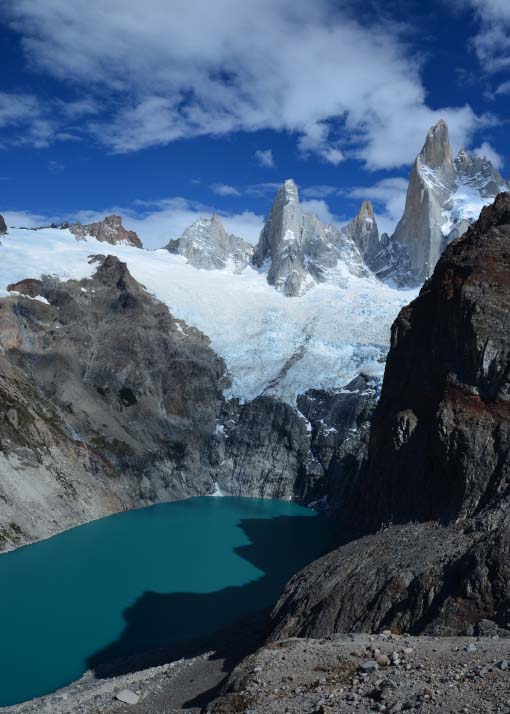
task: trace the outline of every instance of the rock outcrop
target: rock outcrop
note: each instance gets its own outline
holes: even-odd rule
[[[103,221],[84,225],[80,223],[76,223],[69,226],[69,230],[74,234],[77,240],[83,240],[90,236],[101,242],[108,243],[112,245],[121,244],[142,248],[142,243],[135,231],[127,231],[123,226],[121,216],[115,215],[104,217]]]
[[[211,350],[206,336],[176,320],[132,278],[124,264],[114,257],[96,257],[97,270],[92,279],[62,283],[47,276],[39,281],[27,280],[12,286],[18,295],[0,300],[0,353],[25,389],[38,397],[30,408],[38,415],[44,410],[50,414],[60,438],[46,436],[36,420],[16,406],[17,397],[5,398],[4,419],[0,424],[0,440],[4,462],[2,472],[13,476],[1,480],[0,523],[15,523],[28,538],[36,538],[89,519],[129,507],[213,491],[213,479],[202,467],[221,408],[225,365]],[[83,453],[92,465],[86,468],[79,465]],[[18,390],[6,380],[5,389]],[[77,501],[68,508],[70,498]]]
[[[267,281],[287,296],[299,296],[317,283],[326,281],[340,261],[345,272],[358,276],[368,276],[369,272],[353,240],[344,232],[331,225],[323,226],[313,214],[305,214],[300,204],[297,186],[293,180],[287,180],[279,189],[255,250],[253,261],[258,268],[267,267]]]
[[[448,127],[441,119],[428,133],[423,147],[414,163],[408,188],[404,213],[392,238],[406,247],[409,254],[411,266],[418,284],[429,277],[448,242],[460,236],[478,216],[482,207],[491,203],[499,192],[508,190],[508,185],[487,159],[468,155],[463,149],[454,160],[449,140]]]
[[[0,235],[3,235],[7,233],[7,226],[4,218],[0,213]]]
[[[187,228],[179,239],[170,241],[166,247],[168,251],[186,257],[188,262],[198,268],[208,270],[221,270],[230,266],[236,274],[242,272],[250,262],[254,251],[253,246],[235,235],[227,233],[218,215],[213,215],[211,219],[199,218],[191,226]]]
[[[393,328],[392,341],[381,396],[374,418],[370,439],[368,465],[350,496],[356,524],[375,529],[389,523],[400,523],[348,543],[294,577],[274,613],[274,636],[330,634],[335,631],[394,629],[401,631],[457,634],[487,618],[505,628],[510,620],[510,336],[508,308],[510,297],[510,194],[501,194],[490,208],[484,208],[478,222],[448,247],[417,299],[402,311]]]
[[[221,460],[217,470],[216,480],[223,493],[294,500],[338,515],[357,481],[367,453],[370,420],[375,406],[378,386],[371,378],[361,375],[339,391],[311,390],[297,397],[297,408],[269,396],[262,396],[242,406],[233,401],[226,404],[221,420],[222,439]]]

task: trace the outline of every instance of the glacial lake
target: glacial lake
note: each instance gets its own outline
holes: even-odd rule
[[[89,668],[102,677],[101,665],[129,655],[163,649],[175,659],[196,654],[202,645],[214,642],[214,633],[275,603],[288,577],[336,545],[337,527],[334,521],[292,503],[258,499],[201,497],[116,514],[0,556],[0,707],[45,695],[79,678]]]

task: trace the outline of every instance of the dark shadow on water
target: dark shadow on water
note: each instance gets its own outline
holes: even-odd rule
[[[120,638],[88,658],[87,665],[99,678],[107,678],[185,658],[194,657],[214,649],[216,658],[224,660],[223,671],[228,673],[245,656],[257,648],[266,634],[267,616],[289,578],[310,562],[339,544],[341,538],[332,522],[329,529],[320,517],[280,516],[268,519],[243,519],[239,525],[251,542],[233,550],[265,574],[254,582],[209,593],[176,593],[166,594],[147,591],[124,612],[125,628]],[[199,700],[189,702],[188,706],[204,706],[212,696],[213,692],[208,692]]]

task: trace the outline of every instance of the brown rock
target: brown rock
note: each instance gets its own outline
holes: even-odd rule
[[[122,224],[122,220],[121,216],[115,215],[105,217],[104,221],[85,225],[78,223],[70,226],[69,230],[76,236],[77,240],[82,240],[89,236],[96,238],[99,242],[105,242],[113,245],[123,243],[139,248],[143,247],[141,241],[135,232],[126,230]]]

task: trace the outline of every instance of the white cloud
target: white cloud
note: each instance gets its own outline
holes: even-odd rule
[[[301,202],[304,213],[313,213],[319,220],[322,224],[335,224],[337,223],[326,201],[317,199],[310,200],[305,200]]]
[[[375,203],[376,213],[376,219],[380,233],[385,233],[392,234],[403,213],[405,205],[405,201],[408,185],[408,180],[400,177],[394,177],[381,180],[372,186],[364,187],[358,187],[351,190],[350,197],[362,200],[370,200]],[[381,210],[376,210],[379,206]]]
[[[308,199],[319,199],[326,198],[331,195],[340,194],[341,192],[338,187],[329,185],[311,185],[313,186],[299,187],[300,194],[303,198]]]
[[[8,227],[19,227],[32,228],[44,225],[50,225],[57,220],[55,217],[50,217],[45,215],[33,213],[26,211],[2,210],[2,214]]]
[[[495,91],[495,94],[500,95],[509,95],[510,93],[510,81],[505,81],[498,86]]]
[[[232,186],[227,184],[221,183],[215,183],[210,186],[212,191],[218,195],[223,196],[240,196],[241,194],[239,190]]]
[[[479,29],[472,41],[473,46],[484,70],[488,72],[498,72],[510,68],[510,3],[506,0],[457,0],[457,3],[464,7],[470,7],[475,11],[479,24]]]
[[[466,144],[480,121],[469,107],[430,109],[411,46],[400,39],[401,26],[361,24],[349,13],[350,2],[277,0],[173,0],[170,11],[167,0],[121,0],[74,2],[67,0],[19,0],[4,4],[4,13],[23,38],[23,49],[36,67],[99,97],[102,110],[87,125],[96,138],[117,153],[165,144],[180,138],[266,129],[294,132],[303,155],[314,154],[336,166],[348,155],[364,161],[370,168],[390,168],[411,162],[419,149],[427,129],[443,116],[460,144]]]
[[[298,141],[298,149],[305,157],[311,154],[318,154],[323,160],[336,166],[345,158],[343,153],[338,145],[332,145],[329,140],[330,126],[324,122],[315,122],[305,127],[302,135]]]
[[[254,155],[257,162],[260,166],[267,168],[273,168],[275,165],[273,154],[271,149],[264,150],[256,150]]]
[[[470,152],[480,157],[488,159],[496,169],[501,170],[504,165],[504,159],[488,142],[484,142],[477,148],[475,148]]]

